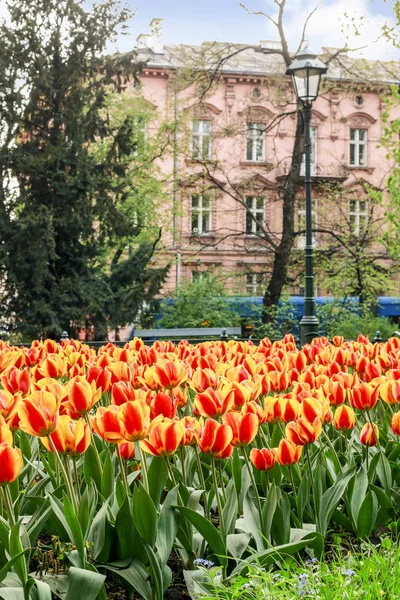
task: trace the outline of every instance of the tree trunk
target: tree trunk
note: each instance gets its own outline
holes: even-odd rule
[[[296,129],[291,166],[284,185],[283,194],[282,235],[281,240],[277,249],[274,254],[274,260],[272,270],[272,275],[270,279],[263,298],[263,323],[269,322],[269,308],[277,304],[282,294],[283,288],[287,281],[287,276],[290,258],[294,242],[296,197],[299,186],[299,177],[302,158],[302,151],[300,142],[303,130],[303,121],[299,110],[297,114],[297,120]]]

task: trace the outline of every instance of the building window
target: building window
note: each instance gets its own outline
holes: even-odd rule
[[[258,87],[254,87],[252,93],[253,98],[255,98],[257,99],[261,97],[261,92],[259,88]]]
[[[361,200],[351,199],[349,202],[349,219],[350,223],[351,231],[354,235],[359,236],[365,231],[367,225],[368,219],[368,200]]]
[[[304,249],[306,242],[306,236],[305,232],[306,226],[306,203],[305,198],[299,198],[297,208],[297,224],[298,230],[304,232],[298,238],[297,246]],[[313,230],[317,228],[318,215],[317,210],[317,199],[313,198],[312,201],[312,228]],[[313,245],[316,245],[317,239],[317,235],[315,231],[313,231],[312,236],[312,241]]]
[[[264,161],[265,157],[265,125],[261,123],[247,123],[247,131],[246,138],[247,142],[246,147],[246,161],[260,162]]]
[[[353,166],[362,166],[362,167],[367,165],[367,129],[356,129],[350,128],[350,165]]]
[[[263,294],[263,286],[262,288],[263,280],[263,273],[246,273],[246,294],[250,296],[257,296]]]
[[[364,101],[362,95],[356,95],[355,98],[355,102],[357,106],[362,106]]]
[[[204,280],[207,274],[207,272],[205,271],[200,271],[196,269],[195,269],[191,271],[191,275],[192,283],[198,282]]]
[[[195,235],[200,235],[208,233],[211,231],[211,202],[209,196],[200,194],[192,195],[191,202],[191,233]]]
[[[264,203],[264,198],[255,196],[246,197],[246,235],[255,235],[261,233],[263,229],[265,208]]]
[[[311,149],[311,175],[317,175],[317,150],[318,128],[316,127],[310,127]],[[300,173],[301,176],[305,176],[305,152],[303,155]]]
[[[193,135],[192,139],[193,145],[192,150],[194,159],[205,160],[209,159],[211,155],[211,122],[203,120],[194,120],[193,123]]]

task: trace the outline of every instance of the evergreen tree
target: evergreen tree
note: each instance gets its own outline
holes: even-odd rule
[[[126,9],[121,9],[119,0],[107,0],[86,10],[80,0],[9,0],[10,21],[1,25],[0,121],[4,123],[0,154],[2,175],[0,220],[2,280],[3,293],[2,312],[9,323],[26,337],[44,336],[59,337],[64,328],[73,336],[82,327],[95,331],[95,337],[104,339],[108,326],[116,327],[133,320],[143,301],[158,291],[166,272],[165,268],[147,269],[160,234],[158,226],[152,228],[140,226],[135,206],[149,208],[160,192],[158,180],[145,165],[152,160],[149,156],[138,157],[138,130],[140,125],[130,112],[116,122],[110,114],[110,100],[138,70],[133,54],[106,56],[106,46],[131,15]]]

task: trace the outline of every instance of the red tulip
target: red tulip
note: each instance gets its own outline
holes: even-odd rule
[[[259,425],[257,416],[252,413],[247,413],[243,414],[235,412],[228,412],[223,417],[223,423],[230,426],[233,433],[233,437],[231,441],[232,446],[237,447],[241,447],[249,445],[254,439],[257,434]]]
[[[253,448],[250,453],[250,459],[256,469],[263,471],[267,471],[273,468],[275,461],[275,450],[264,448],[261,449]]]
[[[297,463],[302,453],[302,446],[298,446],[291,441],[284,438],[280,442],[275,454],[276,461],[283,466],[290,466]]]
[[[155,456],[168,456],[174,453],[178,448],[185,433],[184,427],[180,421],[168,421],[152,423],[149,434],[148,439],[141,441],[141,446],[143,450]]]
[[[233,437],[233,433],[231,428],[228,425],[220,424],[216,421],[212,419],[207,419],[204,426],[199,434],[197,434],[198,444],[201,451],[212,455],[217,455],[223,453],[230,444]]]

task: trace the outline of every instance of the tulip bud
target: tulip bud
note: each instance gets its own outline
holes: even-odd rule
[[[394,434],[399,435],[400,435],[400,411],[393,414],[391,420],[391,427]]]
[[[290,466],[297,463],[302,453],[302,446],[298,446],[291,441],[284,438],[280,442],[275,454],[276,461],[283,466]]]
[[[336,409],[333,422],[334,426],[337,430],[345,430],[345,431],[354,429],[355,423],[355,414],[352,408],[345,405],[341,405]]]
[[[376,446],[378,442],[379,436],[379,431],[378,426],[374,423],[371,425],[368,421],[363,427],[360,433],[360,443],[368,447]]]
[[[22,464],[23,464],[21,451],[10,446],[6,442],[0,443],[0,486],[4,486],[9,484],[16,480],[20,473],[22,468]]]

